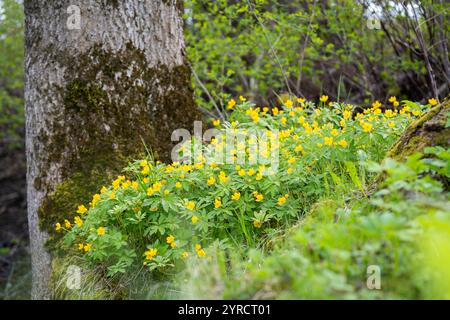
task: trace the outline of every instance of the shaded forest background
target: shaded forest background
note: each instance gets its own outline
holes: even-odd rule
[[[185,33],[188,55],[193,73],[192,81],[198,105],[207,117],[226,117],[226,102],[232,97],[243,95],[260,105],[275,106],[279,101],[279,95],[286,93],[315,100],[322,94],[328,95],[332,101],[346,101],[364,105],[374,100],[385,102],[391,96],[424,102],[431,97],[442,98],[448,95],[450,84],[448,4],[444,1],[411,1],[407,4],[399,1],[357,1],[335,0],[307,1],[275,1],[259,0],[245,1],[223,0],[186,0],[185,5]],[[0,262],[0,296],[26,298],[30,280],[28,269],[25,178],[23,88],[23,36],[24,20],[22,3],[15,0],[2,0],[0,4]]]

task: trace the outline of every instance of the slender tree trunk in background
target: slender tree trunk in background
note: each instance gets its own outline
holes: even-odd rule
[[[196,110],[190,85],[190,73],[183,54],[184,44],[182,25],[182,0],[80,0],[75,2],[67,0],[49,1],[25,0],[26,28],[25,60],[26,78],[25,90],[26,110],[26,142],[28,166],[27,174],[28,194],[28,214],[31,244],[33,282],[32,299],[51,299],[49,284],[51,277],[51,257],[49,247],[55,241],[45,242],[58,237],[52,230],[55,223],[67,217],[73,217],[77,204],[89,202],[87,198],[122,168],[129,160],[138,158],[144,149],[143,142],[155,152],[160,159],[168,159],[172,147],[170,136],[174,129],[184,127],[189,129],[199,116]],[[81,29],[77,29],[77,8],[67,9],[75,3],[80,10]]]

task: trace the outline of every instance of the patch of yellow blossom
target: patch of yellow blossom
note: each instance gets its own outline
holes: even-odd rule
[[[200,244],[196,244],[195,246],[195,250],[198,256],[201,257],[205,257],[206,255],[205,251],[202,248]]]
[[[84,214],[88,211],[86,207],[84,205],[80,205],[79,207],[78,205],[78,208],[76,212],[79,214]]]
[[[78,216],[77,215],[74,219],[74,223],[80,228],[82,227],[83,223],[82,219]]]
[[[264,198],[263,194],[259,193],[258,191],[254,191],[253,194],[254,197],[256,202],[261,202]]]
[[[186,208],[189,210],[194,210],[195,206],[196,206],[195,202],[191,201],[188,201],[186,204]]]
[[[234,99],[230,99],[227,104],[227,109],[229,110],[234,109],[232,108],[236,105],[236,101]]]
[[[97,230],[97,235],[102,236],[104,236],[106,233],[106,228],[102,227],[99,227]]]
[[[429,100],[428,98],[428,103],[432,106],[434,106],[438,104],[438,101],[434,98],[430,98]]]
[[[150,248],[152,249],[146,250],[144,254],[146,258],[146,260],[152,260],[157,254],[157,252],[158,250],[154,248]]]
[[[320,101],[324,103],[328,101],[329,97],[326,95],[322,95],[319,99]]]
[[[236,201],[240,199],[241,195],[239,191],[235,191],[231,197],[232,200]]]

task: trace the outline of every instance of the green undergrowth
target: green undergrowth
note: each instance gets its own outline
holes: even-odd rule
[[[386,179],[379,189],[370,199],[364,198],[349,203],[328,199],[321,200],[314,207],[288,234],[286,238],[279,242],[271,253],[253,249],[245,256],[232,253],[233,259],[227,259],[224,251],[216,250],[212,262],[190,266],[184,276],[188,283],[183,288],[186,298],[260,299],[450,299],[450,274],[448,267],[450,260],[450,198],[443,182],[435,179],[437,175],[448,182],[450,175],[450,152],[441,148],[427,148],[425,156],[421,154],[411,155],[404,164],[387,158],[381,165],[372,162],[369,166],[372,171],[386,173]],[[372,287],[374,273],[379,274],[379,287]]]
[[[404,164],[382,158],[411,122],[425,114],[430,106],[390,98],[391,105],[383,106],[378,100],[369,108],[358,113],[352,105],[330,102],[324,95],[317,104],[300,98],[283,100],[281,108],[258,108],[241,96],[239,103],[230,99],[227,107],[232,111],[228,121],[212,120],[217,129],[212,140],[205,143],[194,137],[180,145],[176,153],[180,158],[169,164],[156,162],[151,158],[133,161],[109,186],[103,186],[89,203],[75,205],[73,214],[61,221],[55,221],[55,234],[62,234],[59,269],[54,280],[57,297],[72,298],[145,299],[190,297],[223,298],[369,298],[425,297],[419,283],[433,280],[418,277],[415,272],[419,269],[409,264],[419,261],[411,252],[429,253],[425,245],[414,251],[417,234],[425,231],[416,220],[425,215],[431,225],[446,215],[446,183],[429,178],[434,174],[448,179],[448,152],[443,149],[428,149],[426,157],[433,154],[434,160],[422,160],[422,156],[414,155]],[[66,290],[61,275],[72,258],[86,272],[83,280],[86,286],[74,293]],[[381,267],[384,291],[366,289],[366,268],[373,265]],[[372,179],[381,174],[387,174],[386,185],[374,195],[367,191]],[[230,145],[229,134],[236,139]]]

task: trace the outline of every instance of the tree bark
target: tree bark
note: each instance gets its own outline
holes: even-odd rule
[[[58,237],[52,232],[54,223],[74,212],[77,204],[89,201],[86,197],[94,192],[115,174],[130,160],[142,156],[145,144],[161,159],[168,159],[172,145],[169,138],[175,128],[190,128],[199,115],[196,110],[190,85],[190,73],[184,55],[184,44],[181,13],[183,9],[181,0],[80,0],[75,2],[80,10],[80,29],[74,28],[73,19],[77,11],[67,10],[74,2],[67,0],[34,1],[25,0],[26,27],[25,36],[25,66],[26,142],[28,166],[27,177],[28,214],[31,245],[33,282],[32,299],[48,299],[52,297],[49,285],[51,270],[51,257],[48,240]]]

